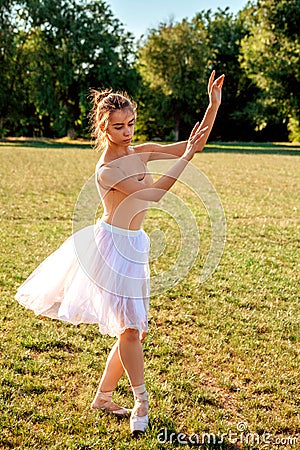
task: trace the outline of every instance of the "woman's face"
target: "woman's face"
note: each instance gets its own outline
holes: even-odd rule
[[[114,111],[110,116],[107,128],[106,133],[107,138],[110,142],[122,147],[128,147],[131,143],[134,132],[135,119],[135,115],[131,108],[125,108],[123,109]]]

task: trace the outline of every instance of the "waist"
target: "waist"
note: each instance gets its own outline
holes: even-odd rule
[[[98,222],[102,228],[112,233],[129,236],[137,236],[142,230],[141,228],[136,230],[127,229],[118,227],[114,225],[112,225],[104,221],[99,219]]]

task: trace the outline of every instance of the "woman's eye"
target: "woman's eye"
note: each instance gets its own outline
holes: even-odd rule
[[[124,127],[120,126],[118,127],[114,127],[115,130],[120,130]],[[128,125],[129,127],[133,127],[135,123],[134,121],[133,123],[129,123]]]

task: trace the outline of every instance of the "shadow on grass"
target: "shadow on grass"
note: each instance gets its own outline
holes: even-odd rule
[[[22,341],[22,346],[26,349],[32,350],[38,353],[47,352],[50,350],[60,350],[65,351],[69,353],[77,352],[77,348],[71,344],[66,343],[62,341],[57,341],[55,340],[51,341],[35,340],[31,338],[27,338],[27,340],[23,342]]]
[[[205,153],[225,153],[248,154],[275,154],[300,156],[300,143],[272,143],[268,142],[264,143],[250,142],[211,142],[206,145],[205,149]],[[43,138],[39,139],[29,138],[7,138],[5,139],[0,139],[0,146],[26,147],[37,148],[62,148],[69,149],[73,148],[86,149],[92,149],[92,144],[90,141],[81,139],[76,140],[58,139],[59,140]],[[172,142],[158,142],[162,144],[167,144]]]
[[[205,152],[212,153],[218,153],[220,152],[225,153],[248,154],[278,154],[285,155],[300,156],[300,144],[298,143],[290,144],[292,143],[269,143],[241,142],[224,143],[222,142],[214,142],[208,144],[205,148]]]
[[[72,148],[91,149],[92,147],[92,143],[88,141],[84,140],[61,140],[49,139],[45,138],[43,139],[39,139],[23,138],[25,139],[17,138],[8,138],[6,139],[0,139],[0,146],[24,147],[39,148],[64,148],[68,149]]]

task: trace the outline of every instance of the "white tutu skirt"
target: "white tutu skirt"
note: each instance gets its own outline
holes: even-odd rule
[[[42,315],[76,324],[83,323],[98,324],[101,333],[116,337],[128,328],[137,329],[142,337],[142,333],[148,331],[148,317],[150,288],[149,275],[149,238],[143,230],[127,230],[110,225],[102,221],[98,221],[95,225],[88,226],[77,232],[67,239],[59,248],[42,262],[19,288],[15,297],[20,304],[34,311],[35,315]]]

